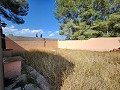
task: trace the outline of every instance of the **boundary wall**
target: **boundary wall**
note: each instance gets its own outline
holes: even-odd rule
[[[50,48],[58,48],[58,39],[43,38],[29,37],[15,36],[6,37],[8,36],[5,37],[6,43],[6,49],[13,49],[13,52],[21,51],[37,49],[38,51],[41,47]]]
[[[69,49],[83,50],[98,51],[108,51],[119,48],[120,46],[120,37],[102,38],[92,38],[88,40],[72,40],[58,41],[58,39],[43,38],[29,37],[15,36],[11,36],[9,37],[5,37],[6,41],[6,49],[13,49],[13,52],[21,51],[30,50],[34,50],[32,49],[39,50],[42,48],[40,47],[49,48],[54,48]]]
[[[67,49],[77,49],[84,50],[99,51],[108,51],[119,48],[120,46],[120,37],[115,37],[113,38],[92,38],[88,40],[70,40],[62,41],[58,41],[58,48]]]

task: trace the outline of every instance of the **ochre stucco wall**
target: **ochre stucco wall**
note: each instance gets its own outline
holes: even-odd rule
[[[62,41],[58,41],[58,48],[67,49],[79,49],[84,50],[99,51],[108,51],[116,48],[116,49],[120,47],[120,37],[115,37],[117,38],[92,38],[88,40],[70,40]]]

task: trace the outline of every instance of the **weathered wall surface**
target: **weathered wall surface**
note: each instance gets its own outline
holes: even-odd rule
[[[13,78],[13,77],[21,75],[21,61],[14,61],[16,62],[4,63],[4,73],[6,78]]]
[[[74,40],[60,41],[58,43],[58,48],[67,49],[79,49],[84,50],[99,51],[107,51],[111,50],[115,48],[119,48],[120,46],[120,37],[116,37],[118,38],[92,38],[88,40]]]
[[[51,48],[55,48],[70,49],[77,49],[84,50],[99,51],[109,51],[113,49],[116,49],[120,47],[120,37],[108,38],[92,38],[88,40],[71,40],[63,41],[59,41],[56,39],[43,38],[27,37],[15,36],[11,36],[13,37],[6,37],[6,45],[7,49],[13,49],[13,52],[21,51],[30,50],[37,49],[37,50],[41,49],[41,47]]]
[[[41,47],[50,48],[58,48],[58,40],[56,39],[42,38],[28,37],[14,36],[10,36],[12,37],[7,38],[9,37],[6,37],[6,48],[9,49],[13,49],[14,52],[20,51],[31,50],[35,49],[39,50]]]

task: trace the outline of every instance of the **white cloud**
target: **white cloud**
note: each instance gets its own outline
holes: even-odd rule
[[[55,36],[55,35],[56,34],[53,33],[49,34],[50,37]]]
[[[12,34],[16,36],[35,36],[36,33],[43,33],[43,30],[41,29],[35,30],[31,30],[28,28],[20,30],[16,29],[15,26],[11,25],[12,26],[3,28],[3,32],[6,34]]]
[[[14,26],[9,26],[11,27],[7,27],[3,28],[3,31],[6,35],[6,33],[10,34],[8,33],[13,33],[18,31],[18,29],[15,29]]]
[[[60,32],[58,31],[54,32],[58,34]]]
[[[22,34],[31,33],[30,29],[23,29],[14,33],[18,33],[18,32]]]
[[[48,33],[52,33],[52,31],[48,31]]]
[[[40,30],[31,30],[32,33],[43,33],[43,30],[39,29]]]
[[[13,29],[16,27],[12,25],[8,28]]]

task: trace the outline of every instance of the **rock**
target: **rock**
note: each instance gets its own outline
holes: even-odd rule
[[[33,78],[38,79],[36,78],[40,75],[39,74],[35,69],[29,73],[31,74]]]
[[[42,90],[35,85],[31,84],[26,84],[24,87],[25,90]]]
[[[15,90],[22,90],[21,87],[17,87],[19,88],[12,89]]]
[[[7,87],[5,87],[5,90],[12,90],[14,86],[15,88],[16,84],[20,83],[24,83],[28,81],[27,80],[26,74],[22,74],[24,75],[21,75],[14,79],[14,83],[10,85]]]
[[[5,87],[5,90],[12,90],[12,89],[17,83],[16,82],[12,84],[7,87]]]
[[[42,90],[51,90],[51,86],[50,85],[44,77],[45,76],[43,76],[40,74],[34,69],[31,68],[33,67],[27,66],[28,73],[34,78],[36,82]]]
[[[23,74],[21,75],[16,78],[15,77],[15,82],[26,82],[27,81],[27,77],[26,74]]]
[[[31,66],[26,65],[26,68],[27,72],[30,72],[34,70]]]
[[[36,79],[37,83],[39,86],[40,87],[44,90],[50,90],[50,85],[44,77],[35,70],[34,70],[30,72],[31,76]]]

